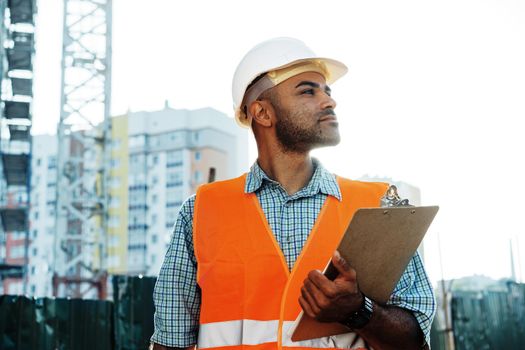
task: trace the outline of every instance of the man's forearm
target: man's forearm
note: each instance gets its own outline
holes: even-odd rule
[[[192,350],[196,347],[194,346],[192,346],[184,348],[174,347],[170,347],[162,345],[155,343],[151,344],[154,345],[149,349],[154,350]]]
[[[425,342],[423,334],[419,325],[415,317],[410,311],[394,306],[382,306],[374,304],[372,317],[367,325],[361,329],[356,330],[374,349],[381,350],[397,350],[402,349],[406,350],[417,349],[422,349]]]

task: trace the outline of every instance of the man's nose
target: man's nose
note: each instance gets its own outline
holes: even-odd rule
[[[336,101],[328,94],[326,92],[323,100],[322,103],[322,109],[332,108],[333,110],[336,106]]]

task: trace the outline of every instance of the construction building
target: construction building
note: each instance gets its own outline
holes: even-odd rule
[[[160,111],[127,113],[110,119],[112,133],[108,143],[111,151],[111,157],[105,166],[109,172],[107,189],[109,198],[107,244],[107,265],[109,274],[152,275],[158,274],[180,206],[185,199],[196,191],[197,186],[210,180],[210,168],[216,180],[238,176],[248,168],[248,132],[236,126],[234,121],[219,111],[209,108],[194,110],[178,110],[166,107]],[[38,135],[33,137],[32,166],[34,170],[31,180],[31,244],[29,248],[29,294],[40,297],[52,295],[51,281],[53,274],[52,268],[56,221],[57,152],[58,138],[53,135]],[[90,168],[100,167],[102,158],[97,156],[83,161],[98,164],[84,164]]]
[[[31,179],[31,192],[30,196],[31,206],[29,215],[30,219],[30,239],[28,269],[28,295],[43,297],[52,297],[52,291],[51,283],[53,272],[52,266],[54,259],[54,245],[55,239],[56,217],[57,157],[57,138],[54,134],[33,136],[32,145],[32,155],[31,168],[33,169]]]
[[[156,275],[160,269],[172,229],[182,202],[190,195],[195,193],[197,186],[210,180],[210,175],[218,180],[234,177],[246,170],[248,163],[248,132],[237,127],[233,120],[222,113],[211,108],[192,110],[179,110],[170,108],[166,105],[163,110],[152,112],[138,112],[112,118],[111,152],[109,185],[108,252],[108,272],[113,273],[122,273]]]
[[[29,253],[29,222],[28,218],[31,165],[31,112],[32,98],[35,19],[36,5],[34,0],[18,0],[16,1],[0,1],[0,155],[1,159],[0,166],[1,175],[0,180],[0,292],[7,294],[19,294],[27,292],[27,264]]]

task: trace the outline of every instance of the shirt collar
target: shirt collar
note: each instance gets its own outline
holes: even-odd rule
[[[301,193],[306,196],[314,195],[320,192],[327,195],[331,195],[341,201],[342,197],[335,175],[328,172],[317,159],[312,158],[314,167],[314,173],[308,185],[301,189],[297,194]],[[249,173],[247,174],[245,186],[245,193],[253,193],[257,191],[266,183],[278,184],[278,182],[270,178],[260,167],[256,161],[252,166]]]

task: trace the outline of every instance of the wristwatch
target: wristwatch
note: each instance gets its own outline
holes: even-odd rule
[[[373,312],[373,301],[364,295],[363,296],[363,303],[359,309],[348,317],[346,320],[340,322],[351,329],[359,329],[364,327],[369,321],[372,316]]]

